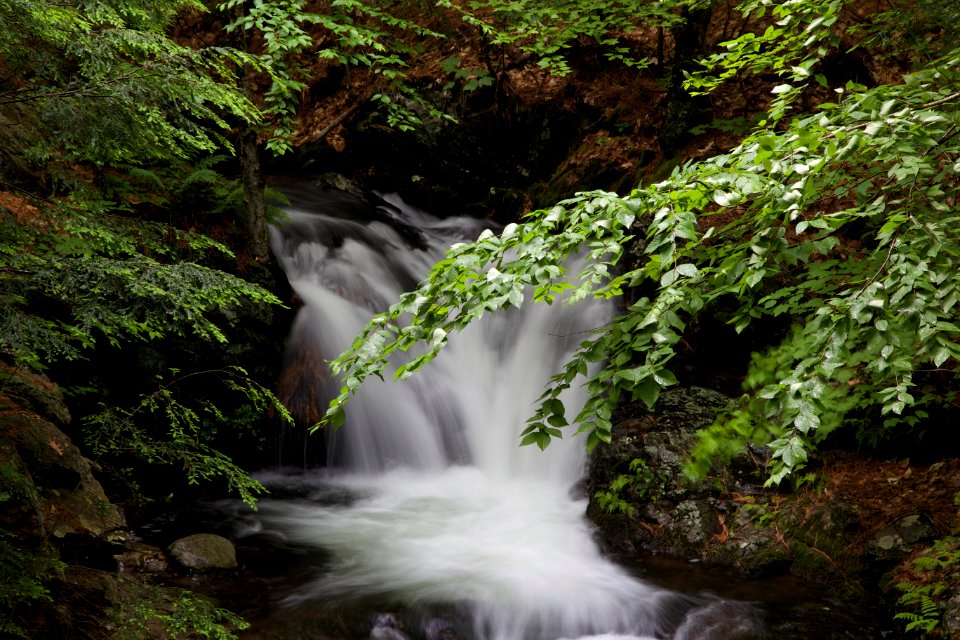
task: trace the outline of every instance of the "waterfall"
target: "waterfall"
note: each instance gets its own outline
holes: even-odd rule
[[[328,560],[321,573],[287,600],[304,605],[339,598],[379,600],[412,608],[435,605],[453,606],[470,621],[464,635],[481,640],[547,640],[609,634],[636,637],[662,637],[678,624],[669,620],[671,607],[683,599],[643,583],[600,555],[584,516],[586,500],[575,490],[587,463],[584,443],[570,432],[544,450],[519,446],[520,433],[549,377],[590,330],[607,322],[613,310],[603,302],[585,307],[532,305],[487,317],[452,339],[439,358],[406,382],[370,380],[348,406],[345,426],[327,437],[328,469],[307,473],[314,490],[300,500],[263,500],[256,525],[281,537],[289,544],[325,550]],[[476,237],[487,224],[468,218],[437,219],[390,196],[372,203],[343,192],[295,192],[284,223],[274,231],[273,248],[303,306],[292,329],[291,346],[315,359],[331,359],[347,347],[366,320],[413,286],[452,243]],[[322,397],[294,398],[294,404],[324,403],[339,386],[335,380],[299,386]],[[569,415],[578,413],[586,398],[576,388],[563,397]],[[283,483],[283,475],[264,476],[265,483]],[[447,637],[426,628],[426,638]],[[324,498],[332,494],[348,497],[334,501]]]

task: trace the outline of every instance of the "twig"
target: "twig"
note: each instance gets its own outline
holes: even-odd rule
[[[318,140],[322,139],[345,120],[359,108],[360,104],[358,102],[342,113],[323,129],[319,133],[314,136],[314,139]]]

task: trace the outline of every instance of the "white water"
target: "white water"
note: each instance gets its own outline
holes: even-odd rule
[[[260,524],[294,544],[325,549],[331,553],[330,567],[292,598],[301,603],[368,597],[409,605],[452,604],[466,610],[477,640],[546,640],[608,634],[641,638],[662,633],[662,605],[674,596],[644,584],[601,556],[584,517],[585,501],[574,489],[585,469],[585,444],[571,433],[545,450],[519,446],[519,434],[549,376],[590,329],[606,323],[612,309],[598,303],[588,310],[528,304],[529,309],[488,318],[455,337],[441,357],[405,383],[370,381],[347,409],[347,422],[329,441],[330,471],[315,478],[318,483],[347,490],[352,502],[331,506],[312,501],[263,501]],[[283,235],[274,235],[274,250],[304,306],[294,330],[308,337],[325,359],[339,355],[374,311],[383,309],[414,284],[451,243],[478,235],[482,224],[470,219],[437,220],[394,199],[395,208],[382,210],[421,231],[422,248],[411,248],[410,236],[381,221],[364,223],[342,218],[336,201],[291,207]],[[576,390],[564,397],[568,416],[577,414],[585,398]]]

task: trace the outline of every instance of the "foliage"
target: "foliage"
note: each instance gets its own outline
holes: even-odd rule
[[[960,563],[960,545],[956,536],[948,536],[938,540],[922,553],[913,559],[914,570],[919,578],[915,580],[897,582],[895,587],[901,594],[897,602],[901,608],[893,618],[907,622],[904,630],[908,632],[918,630],[928,634],[938,627],[941,621],[941,609],[938,603],[951,587],[956,587],[956,571]]]
[[[133,161],[143,162],[180,157],[230,146],[221,134],[228,128],[228,119],[256,119],[256,108],[235,89],[235,63],[254,64],[252,57],[224,48],[194,50],[176,43],[165,35],[173,18],[185,9],[204,9],[196,0],[169,2],[110,0],[93,3],[67,3],[55,5],[34,0],[1,0],[0,19],[4,25],[0,38],[0,62],[5,70],[0,86],[0,121],[18,150],[37,163],[88,161],[100,166]]]
[[[251,625],[229,610],[218,607],[212,601],[185,590],[142,587],[128,581],[123,585],[139,598],[116,613],[122,621],[112,637],[118,640],[138,640],[149,634],[155,634],[158,629],[169,638],[196,638],[206,640],[234,640],[238,637],[235,632],[248,629]]]
[[[445,73],[454,78],[443,86],[444,91],[450,90],[458,80],[465,80],[463,86],[463,90],[468,92],[475,91],[481,88],[492,86],[494,82],[494,78],[486,69],[480,68],[469,68],[461,66],[461,59],[457,56],[452,56],[441,62],[441,67]]]
[[[211,254],[233,256],[229,249],[205,236],[164,225],[115,215],[104,210],[103,202],[79,202],[37,210],[32,219],[21,225],[10,217],[0,218],[0,302],[0,352],[20,365],[41,369],[50,361],[84,358],[100,339],[117,346],[122,341],[148,341],[171,335],[226,342],[223,325],[230,321],[222,313],[243,304],[280,304],[276,297],[256,285],[192,261]]]
[[[690,474],[703,475],[717,454],[737,451],[750,442],[771,447],[770,483],[776,483],[803,466],[810,450],[853,412],[874,413],[894,421],[915,418],[917,376],[955,373],[960,351],[960,327],[956,322],[960,243],[955,207],[960,169],[960,50],[932,61],[895,85],[834,87],[839,102],[821,104],[819,113],[786,117],[832,36],[819,28],[843,6],[838,2],[816,4],[827,13],[808,21],[808,3],[777,4],[779,21],[802,32],[806,38],[777,36],[790,45],[768,59],[795,83],[775,86],[772,111],[741,144],[729,152],[679,167],[665,181],[637,188],[627,196],[587,191],[509,226],[498,236],[487,230],[473,243],[454,245],[419,287],[370,322],[332,368],[345,380],[340,394],[332,400],[323,424],[340,424],[347,401],[369,375],[384,376],[391,355],[422,345],[423,350],[395,369],[399,380],[413,374],[440,352],[450,335],[489,312],[533,302],[575,304],[591,298],[619,297],[629,290],[635,298],[612,323],[596,331],[553,378],[523,432],[523,442],[545,447],[571,421],[592,447],[611,440],[611,412],[619,401],[632,398],[653,405],[662,389],[678,382],[669,365],[692,320],[709,313],[741,330],[775,319],[788,321],[794,328],[769,350],[757,354],[747,373],[742,405],[707,431],[693,454]],[[767,54],[742,37],[715,63],[748,69]],[[568,418],[558,395],[575,382],[586,386],[590,398],[578,416]],[[569,260],[579,253],[587,260],[573,279]],[[639,245],[639,261],[627,265],[625,246]]]
[[[946,598],[949,599],[960,585],[957,570],[960,566],[960,539],[955,535],[949,535],[935,541],[912,559],[912,571],[906,580],[900,580],[894,586],[901,594],[897,602],[900,608],[893,618],[906,622],[905,631],[919,631],[929,635],[940,625],[942,613],[939,603]],[[955,494],[954,503],[960,505],[960,494]]]
[[[224,155],[214,154],[188,161],[176,161],[169,164],[148,167],[128,164],[119,164],[101,177],[99,196],[113,213],[140,214],[149,211],[172,212],[183,219],[198,222],[241,221],[245,213],[243,187],[237,179],[227,177],[221,168],[228,160]],[[286,197],[274,188],[266,187],[264,195],[268,202],[267,209],[268,222],[281,221],[285,213],[277,205],[287,204]],[[196,241],[203,236],[192,234]]]
[[[43,586],[43,581],[55,575],[65,566],[53,558],[35,555],[22,549],[11,541],[16,537],[10,532],[0,528],[0,597],[4,603],[0,608],[0,635],[7,637],[16,637],[29,638],[29,634],[17,622],[17,606],[23,607],[31,602],[51,600],[50,592]]]
[[[851,31],[862,36],[861,47],[890,58],[904,57],[917,62],[941,55],[960,43],[960,4],[954,0],[914,0],[906,1],[889,2],[886,10],[855,26]]]
[[[272,409],[288,422],[293,423],[287,411],[272,392],[250,379],[245,370],[236,367],[227,369],[196,372],[176,377],[158,387],[154,392],[142,397],[137,405],[129,409],[104,404],[101,411],[84,418],[87,443],[95,455],[121,459],[132,457],[149,464],[180,465],[190,485],[217,478],[226,480],[231,490],[236,491],[244,502],[255,508],[256,495],[265,491],[264,487],[209,444],[216,438],[218,429],[234,427],[236,415],[248,409],[259,416]],[[228,399],[211,400],[208,394],[196,393],[202,378],[210,378],[230,394]],[[228,415],[221,406],[235,407]],[[162,438],[153,434],[166,431]]]
[[[396,16],[373,0],[332,0],[322,13],[311,10],[305,0],[289,0],[249,3],[244,0],[228,0],[218,5],[219,11],[240,13],[226,28],[228,32],[239,30],[259,32],[264,42],[260,59],[265,69],[270,72],[272,84],[265,96],[266,114],[274,119],[274,128],[267,142],[267,148],[279,155],[291,150],[296,113],[301,93],[310,74],[308,69],[311,57],[332,60],[344,66],[368,69],[380,80],[379,88],[371,98],[383,111],[388,124],[402,131],[410,130],[422,122],[418,110],[426,111],[431,116],[445,117],[439,111],[426,102],[412,86],[406,73],[406,58],[418,52],[400,36],[411,35],[421,38],[440,37],[440,35],[415,23]],[[324,35],[313,33],[319,28]]]
[[[130,219],[76,203],[72,208],[38,210],[28,225],[0,218],[0,302],[0,354],[19,366],[41,370],[50,364],[91,358],[103,344],[123,349],[133,345],[171,339],[225,344],[230,326],[245,307],[279,305],[279,299],[261,287],[224,272],[192,262],[210,256],[233,256],[227,247],[204,236],[161,224]],[[97,455],[108,455],[118,461],[131,454],[154,464],[178,464],[184,468],[189,483],[223,477],[248,503],[263,488],[212,446],[218,425],[225,425],[231,417],[217,406],[230,406],[262,416],[272,406],[282,417],[287,413],[270,393],[237,367],[203,373],[216,378],[230,393],[225,397],[180,396],[183,380],[199,381],[201,372],[184,375],[135,401],[117,396],[84,421],[87,440]]]
[[[703,4],[697,0],[665,2],[651,2],[647,0],[552,0],[547,2],[534,0],[473,0],[468,5],[448,0],[438,0],[437,5],[458,12],[465,23],[475,28],[480,35],[487,50],[489,73],[494,74],[504,71],[501,58],[506,51],[512,49],[531,56],[539,66],[557,75],[568,75],[572,70],[567,57],[568,51],[582,40],[591,41],[601,48],[606,59],[641,68],[649,64],[646,59],[635,57],[629,46],[621,40],[622,34],[641,26],[669,26],[679,23],[678,8]]]
[[[662,489],[654,473],[643,459],[637,458],[630,461],[629,468],[631,475],[620,474],[611,481],[607,489],[596,492],[595,499],[602,510],[607,513],[614,513],[618,512],[633,515],[632,501],[647,499],[656,499],[657,495]],[[631,491],[634,495],[628,500],[623,497],[623,491]]]
[[[63,570],[65,564],[49,556],[36,554],[24,549],[14,533],[0,527],[0,603],[0,636],[29,638],[28,632],[18,624],[18,615],[23,613],[22,608],[30,603],[51,601],[51,596],[43,583]],[[0,489],[0,503],[5,509],[9,507],[6,503],[27,490],[28,480],[12,465],[8,464],[0,467],[0,478],[3,489]]]

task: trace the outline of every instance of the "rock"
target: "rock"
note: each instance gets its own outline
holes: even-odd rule
[[[733,509],[719,504],[709,488],[691,487],[683,471],[683,465],[700,429],[711,425],[719,409],[729,405],[732,399],[713,391],[695,387],[673,389],[662,393],[653,413],[638,403],[625,408],[613,430],[614,438],[610,444],[595,450],[589,481],[590,501],[588,513],[611,540],[630,540],[630,544],[615,543],[607,546],[628,550],[632,547],[696,558],[703,558],[702,549],[707,541],[722,531],[721,513]],[[620,475],[632,479],[618,495],[631,506],[633,515],[604,513],[597,500],[597,494],[607,490]]]
[[[188,536],[174,541],[169,548],[170,555],[181,565],[186,568],[198,571],[202,571],[214,569],[235,569],[237,565],[235,548],[231,542],[225,538],[212,534],[205,534],[201,533]]]
[[[936,537],[936,531],[931,523],[921,515],[911,515],[903,518],[873,535],[866,545],[867,552],[876,558],[887,560],[898,559],[908,554],[916,543],[926,540],[931,540]]]
[[[72,534],[82,534],[104,537],[125,527],[125,519],[120,509],[109,501],[100,483],[93,474],[97,466],[84,456],[67,435],[52,423],[33,412],[15,408],[0,415],[0,466],[13,469],[21,480],[17,493],[30,502],[40,519],[40,530],[59,538]]]
[[[754,448],[736,457],[726,465],[717,465],[704,481],[694,485],[684,476],[683,465],[701,430],[714,422],[717,412],[729,406],[732,400],[714,391],[698,388],[678,388],[663,392],[653,412],[638,403],[623,407],[613,430],[613,442],[596,450],[590,477],[591,501],[587,511],[602,532],[602,542],[608,549],[626,553],[642,550],[732,567],[746,577],[767,576],[789,573],[813,579],[838,579],[840,564],[855,571],[845,551],[858,531],[858,509],[838,500],[806,499],[796,504],[783,500],[780,494],[763,488],[768,452]],[[616,497],[629,506],[625,513],[605,513],[597,495],[608,490],[614,480],[621,487]],[[918,524],[912,519],[893,532],[898,540],[905,536],[916,538]]]
[[[114,558],[117,562],[117,568],[119,573],[137,572],[162,573],[169,569],[169,564],[163,551],[158,547],[131,540],[124,545],[124,553],[115,555]]]
[[[71,417],[59,386],[50,381],[45,375],[14,368],[0,363],[0,407],[11,406],[27,409],[60,426],[64,426],[70,423]]]
[[[409,636],[403,631],[400,622],[394,614],[379,614],[374,617],[373,624],[369,637],[372,640],[409,640]]]
[[[944,601],[942,618],[943,628],[949,638],[953,638],[960,637],[960,589],[954,588],[952,592],[954,594]]]
[[[673,636],[673,640],[760,640],[766,636],[762,613],[755,607],[748,603],[722,600],[718,600],[692,610],[688,613],[683,623],[678,627]]]
[[[355,181],[339,173],[329,172],[318,176],[315,181],[316,185],[322,189],[332,189],[347,192],[365,198],[367,197],[365,189]]]
[[[664,533],[672,540],[674,545],[696,551],[712,537],[720,531],[718,513],[714,507],[704,500],[687,500],[679,503],[673,510],[671,518],[664,528]]]

